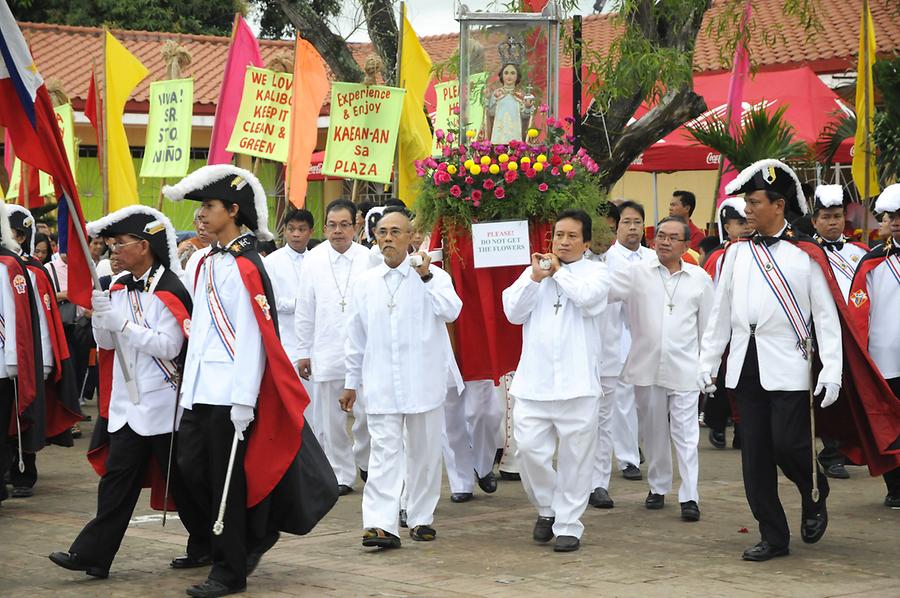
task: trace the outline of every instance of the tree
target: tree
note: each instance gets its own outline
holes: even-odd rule
[[[215,35],[230,35],[235,11],[245,12],[247,7],[244,0],[125,0],[81,0],[75,3],[68,0],[9,0],[10,7],[17,20],[84,26],[106,26],[110,28]]]

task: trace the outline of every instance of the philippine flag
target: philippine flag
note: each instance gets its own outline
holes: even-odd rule
[[[43,80],[35,65],[27,45],[6,0],[0,0],[0,124],[7,129],[17,156],[24,162],[53,176],[59,202],[58,217],[59,250],[68,255],[69,281],[68,299],[89,309],[92,288],[90,270],[80,242],[67,243],[77,234],[76,225],[84,232],[84,221],[76,188],[50,98]],[[65,196],[71,198],[75,213],[71,214]]]

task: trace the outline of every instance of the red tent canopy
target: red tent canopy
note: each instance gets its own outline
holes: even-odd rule
[[[808,66],[787,70],[759,72],[746,83],[742,105],[745,116],[753,107],[764,106],[771,111],[786,105],[785,120],[795,128],[796,138],[815,146],[824,126],[835,120],[839,111],[851,112],[836,94],[823,83]],[[690,135],[687,128],[714,116],[725,118],[730,73],[694,76],[694,90],[705,99],[709,109],[698,118],[682,126],[643,152],[628,169],[634,171],[658,172],[692,170],[713,170],[718,168],[720,155],[708,148],[697,143]],[[842,144],[835,158],[835,162],[848,163],[853,139],[848,139]],[[637,119],[648,111],[648,106],[642,105],[635,114]]]

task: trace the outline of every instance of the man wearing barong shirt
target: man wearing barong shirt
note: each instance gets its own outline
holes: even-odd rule
[[[427,253],[407,255],[412,229],[408,212],[404,208],[389,207],[378,221],[375,233],[384,257],[383,263],[363,273],[354,284],[347,326],[346,357],[346,377],[340,403],[344,411],[350,412],[356,402],[357,389],[364,386],[366,393],[365,406],[371,443],[368,477],[362,500],[363,547],[400,548],[399,514],[405,481],[407,498],[406,511],[410,537],[417,541],[433,541],[437,534],[433,526],[434,511],[440,498],[442,441],[444,426],[444,401],[447,393],[449,360],[453,358],[447,338],[446,324],[456,320],[463,306],[448,274],[431,265]]]
[[[579,520],[588,503],[598,430],[598,411],[601,394],[600,373],[600,322],[606,303],[609,286],[606,264],[583,259],[591,241],[591,217],[581,210],[568,210],[560,213],[554,226],[551,254],[532,254],[532,264],[503,294],[504,313],[511,323],[524,325],[522,353],[510,391],[517,401],[514,416],[514,431],[519,453],[523,486],[530,501],[539,510],[532,537],[536,542],[547,543],[556,535],[555,552],[578,551],[584,527]],[[554,454],[558,455],[557,468],[552,467]]]
[[[682,218],[668,217],[657,224],[656,257],[633,264],[612,274],[610,278],[609,303],[622,302],[631,326],[633,340],[622,374],[624,381],[634,386],[640,433],[647,456],[650,491],[645,501],[646,509],[663,509],[666,495],[672,488],[672,462],[670,442],[675,446],[681,482],[678,495],[683,521],[696,521],[700,518],[698,486],[699,463],[698,450],[699,430],[698,411],[699,389],[695,375],[699,354],[699,342],[705,328],[714,298],[712,281],[704,269],[681,260],[690,239],[690,228]]]

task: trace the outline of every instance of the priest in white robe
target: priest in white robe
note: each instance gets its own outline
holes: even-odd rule
[[[556,536],[555,551],[567,552],[579,549],[584,527],[580,520],[588,502],[598,429],[598,410],[601,393],[600,372],[601,337],[600,324],[609,288],[606,265],[582,258],[591,241],[591,218],[584,211],[567,209],[558,216],[553,233],[552,254],[532,254],[532,264],[503,294],[504,313],[511,323],[524,325],[522,354],[509,392],[515,397],[514,428],[523,485],[529,499],[539,512],[532,539],[543,544]],[[555,453],[557,457],[557,468],[552,467]]]

